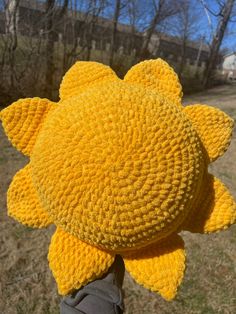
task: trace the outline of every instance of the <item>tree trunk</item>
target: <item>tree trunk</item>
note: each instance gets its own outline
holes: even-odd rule
[[[154,32],[157,25],[159,21],[160,13],[160,11],[158,10],[155,15],[146,33],[146,35],[144,39],[143,44],[141,48],[139,59],[139,60],[143,60],[145,59],[147,54],[148,48],[153,32]]]
[[[187,39],[185,36],[182,41],[181,54],[180,58],[180,62],[177,73],[180,80],[181,82],[183,73],[185,62],[186,64],[186,49]]]
[[[113,26],[111,39],[110,52],[109,60],[109,64],[112,68],[114,62],[114,58],[115,46],[117,31],[117,26],[120,13],[121,5],[121,0],[116,0],[115,9],[113,19]]]
[[[86,42],[87,41],[86,47],[85,60],[88,61],[89,61],[91,57],[92,43],[92,36],[94,29],[94,23],[95,22],[91,21],[89,26],[87,28]]]
[[[46,41],[46,70],[45,79],[46,77],[45,93],[46,97],[52,99],[54,95],[53,96],[54,84],[54,76],[55,72],[54,59],[54,44],[56,32],[54,22],[55,17],[59,22],[63,18],[67,10],[68,4],[68,0],[64,0],[63,4],[60,10],[57,12],[55,7],[56,5],[56,1],[54,0],[47,0],[46,3],[46,12],[45,10],[46,18],[46,23],[45,27],[47,36]]]
[[[19,4],[19,0],[12,0],[8,2],[8,3],[6,11],[6,32],[8,35],[9,41],[8,50],[9,56],[10,76],[10,84],[13,90],[14,89],[16,88],[15,79],[15,51],[17,47],[18,43],[18,23],[17,19]]]
[[[204,72],[203,85],[205,88],[209,87],[212,76],[212,74],[216,64],[219,51],[224,35],[227,25],[229,21],[235,0],[227,0],[223,8],[221,13],[221,17],[217,27],[216,33],[213,39],[211,44],[210,53],[205,71]]]
[[[55,0],[47,0],[46,3],[46,13],[45,11],[46,17],[46,27],[45,25],[47,37],[46,42],[46,78],[45,83],[46,83],[45,87],[45,91],[46,97],[51,98],[52,98],[53,92],[53,86],[54,66],[53,58],[54,56],[54,33],[53,24],[54,15],[53,17],[55,2]]]

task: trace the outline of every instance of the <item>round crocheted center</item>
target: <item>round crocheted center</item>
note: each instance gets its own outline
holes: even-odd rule
[[[200,142],[190,122],[180,108],[169,103],[152,91],[119,82],[104,85],[62,102],[46,121],[36,143],[32,157],[32,177],[43,205],[52,217],[55,223],[65,230],[85,241],[103,248],[119,251],[141,247],[164,237],[177,229],[191,209],[194,199],[202,180],[203,162]]]

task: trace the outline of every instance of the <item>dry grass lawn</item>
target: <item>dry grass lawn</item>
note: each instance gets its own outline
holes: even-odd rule
[[[27,163],[27,159],[14,149],[3,134],[0,128],[0,176],[1,180],[0,187],[0,220],[1,224],[0,235],[0,314],[59,314],[58,305],[61,297],[58,296],[55,283],[47,264],[47,250],[54,227],[46,229],[36,230],[23,226],[7,216],[6,211],[6,192],[14,174]],[[236,313],[236,225],[228,230],[218,234],[204,235],[185,233],[183,235],[186,244],[187,256],[187,268],[184,280],[176,299],[171,302],[166,302],[159,296],[139,286],[126,273],[124,285],[126,313],[133,314],[175,313],[184,314],[212,314],[218,313],[223,314]],[[204,103],[219,107],[236,119],[236,86],[217,87],[209,91],[195,95],[185,99],[185,103]],[[236,133],[234,133],[231,145],[226,154],[211,166],[211,171],[225,182],[236,198]]]

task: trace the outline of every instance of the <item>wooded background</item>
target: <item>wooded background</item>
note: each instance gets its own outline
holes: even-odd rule
[[[154,47],[156,34],[164,34],[177,41],[178,49],[178,57],[175,61],[167,60],[175,69],[178,74],[186,92],[211,86],[218,78],[215,70],[220,67],[221,56],[227,52],[227,40],[222,47],[225,38],[232,41],[236,33],[236,5],[235,0],[150,0],[146,1],[134,0],[50,0],[40,1],[12,0],[6,1],[0,0],[0,72],[0,105],[4,106],[21,97],[30,97],[35,96],[46,97],[54,100],[58,100],[58,88],[63,75],[76,60],[95,60],[108,64],[122,77],[131,66],[144,59],[162,57],[159,50]],[[190,45],[195,45],[196,54],[195,59],[196,68],[189,67],[188,60],[188,49]],[[207,57],[204,67],[199,72],[198,65],[203,50],[207,51]],[[95,38],[96,34],[107,40],[105,44],[97,50]],[[118,44],[122,32],[127,34],[125,47]],[[26,8],[22,12],[22,5]],[[27,4],[31,10],[27,9]],[[127,48],[128,52],[123,51]]]

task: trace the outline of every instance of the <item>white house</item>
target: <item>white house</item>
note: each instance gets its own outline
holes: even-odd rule
[[[234,53],[229,54],[225,56],[224,55],[222,66],[222,74],[225,75],[228,80],[232,81],[236,81],[236,52],[232,52]]]

